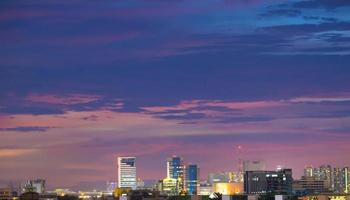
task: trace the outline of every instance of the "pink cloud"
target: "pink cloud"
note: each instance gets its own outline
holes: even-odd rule
[[[78,104],[89,103],[100,99],[100,97],[95,95],[89,95],[77,94],[65,96],[54,95],[48,94],[40,95],[42,94],[34,94],[36,93],[28,95],[25,100],[26,100],[37,103],[57,104],[66,105],[71,105]]]

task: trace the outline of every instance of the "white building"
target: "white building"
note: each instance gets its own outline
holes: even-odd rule
[[[137,187],[136,168],[136,157],[118,157],[118,188],[129,188],[136,189]]]

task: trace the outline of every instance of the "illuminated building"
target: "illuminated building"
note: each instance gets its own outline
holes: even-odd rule
[[[244,172],[249,171],[264,171],[266,170],[266,166],[265,162],[261,160],[255,161],[245,160],[247,161],[243,161],[243,170]]]
[[[313,177],[313,168],[310,164],[310,166],[305,166],[304,171],[304,177]]]
[[[177,156],[172,156],[174,157],[168,158],[167,163],[167,178],[174,179],[176,179],[178,184],[178,191],[180,192],[184,191],[184,180],[185,166],[182,158]]]
[[[349,193],[349,184],[348,180],[349,176],[349,171],[348,167],[343,167],[345,168],[334,168],[333,175],[334,178],[333,183],[333,188],[335,193],[344,194]]]
[[[219,193],[223,195],[232,195],[241,194],[243,191],[243,184],[241,183],[214,183],[213,187],[213,191],[216,193]]]
[[[219,172],[215,173],[209,173],[208,176],[208,183],[212,185],[217,182],[229,182],[230,180],[230,174],[226,172]]]
[[[312,175],[317,180],[321,180],[325,181],[325,187],[330,190],[333,188],[333,171],[331,166],[329,165],[321,165],[321,166],[317,168],[313,168]]]
[[[110,193],[111,193],[118,187],[117,182],[111,182],[107,181],[106,184],[106,191]]]
[[[245,172],[244,179],[244,191],[248,194],[262,194],[267,193],[286,194],[290,194],[292,191],[292,170],[290,169],[280,169],[282,170],[274,171],[249,171]]]
[[[46,190],[46,181],[42,179],[37,179],[35,180],[28,180],[26,183],[24,188],[25,192],[35,192],[41,194],[45,192]]]
[[[113,193],[114,197],[118,199],[119,197],[124,196],[126,196],[129,192],[130,194],[131,189],[129,188],[116,188]]]
[[[185,180],[186,190],[189,195],[195,195],[198,193],[199,181],[199,168],[196,166],[198,165],[188,165],[188,167],[186,169],[186,178]]]
[[[213,193],[213,186],[207,183],[201,183],[199,189],[199,195],[209,195]]]
[[[178,179],[170,178],[165,178],[164,180],[163,178],[162,185],[162,189],[161,191],[165,194],[170,195],[168,196],[177,195],[179,194],[179,188]]]
[[[127,188],[136,189],[137,185],[136,170],[136,158],[134,157],[118,157],[118,187],[121,188]]]
[[[137,178],[137,188],[139,189],[143,189],[145,186],[145,184],[143,180],[139,178]]]

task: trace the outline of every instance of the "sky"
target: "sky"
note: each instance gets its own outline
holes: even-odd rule
[[[117,179],[116,156],[137,156],[137,176],[147,181],[166,177],[166,158],[175,154],[183,157],[187,163],[199,164],[202,180],[211,172],[237,170],[238,160],[264,160],[270,170],[280,165],[293,169],[294,178],[300,178],[305,165],[329,164],[341,167],[350,164],[350,2],[343,0],[123,0],[17,0],[1,0],[0,5],[0,164],[1,182],[41,178],[46,179],[49,187],[68,187],[79,188]]]

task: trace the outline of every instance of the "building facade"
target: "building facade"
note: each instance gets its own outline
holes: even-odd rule
[[[136,167],[136,157],[118,157],[118,188],[127,188],[136,189],[137,187]]]
[[[191,164],[187,166],[186,171],[186,177],[185,181],[186,191],[189,195],[197,195],[199,190],[199,170],[198,166],[193,164]]]
[[[177,181],[178,187],[179,192],[183,192],[185,189],[185,167],[184,162],[182,158],[178,156],[174,156],[170,158],[168,158],[167,163],[167,178],[174,179],[178,180]]]
[[[244,177],[244,189],[245,193],[250,194],[264,194],[268,193],[283,194],[291,194],[292,192],[292,181],[293,183],[292,174],[292,170],[290,169],[280,169],[282,170],[274,171],[246,171]]]
[[[348,167],[343,167],[345,168],[334,168],[333,173],[333,188],[335,193],[341,194],[345,194],[349,193],[349,184],[348,180],[349,176],[349,171]]]

